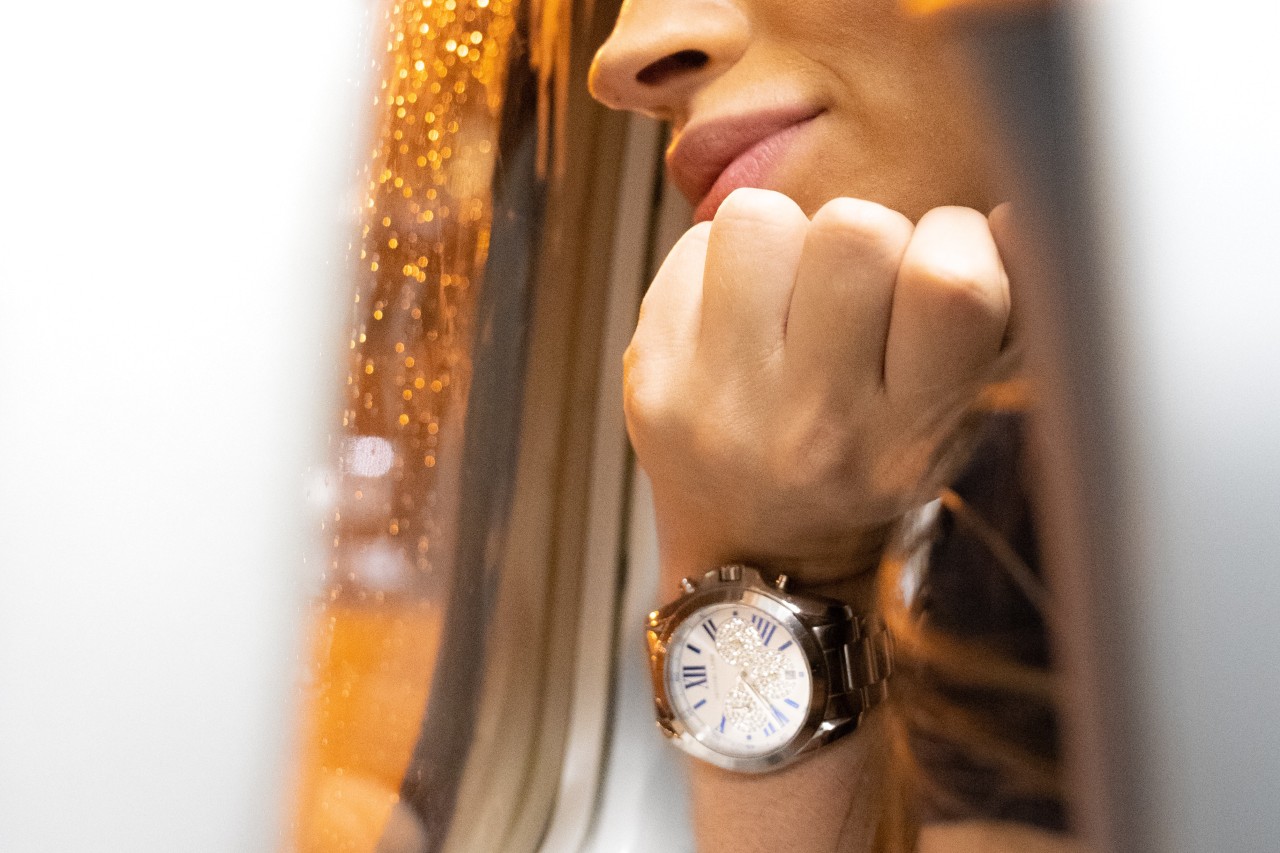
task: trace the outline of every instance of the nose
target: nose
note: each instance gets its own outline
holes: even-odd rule
[[[605,105],[670,119],[678,116],[691,95],[738,62],[749,41],[749,20],[734,0],[626,0],[611,35],[596,54],[589,77],[591,93]]]

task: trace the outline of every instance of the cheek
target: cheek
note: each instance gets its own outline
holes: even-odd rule
[[[902,68],[899,75],[888,74],[884,67],[846,85],[810,141],[788,172],[797,201],[810,215],[825,202],[840,195],[880,202],[916,221],[926,210],[945,205],[959,205],[986,211],[992,206],[990,172],[987,154],[992,149],[961,73],[946,77],[920,74],[917,68]]]
[[[829,105],[829,113],[818,120],[813,139],[796,151],[793,165],[787,171],[788,191],[810,215],[829,199],[843,195],[872,200],[898,210],[915,220],[927,210],[950,203],[988,210],[990,201],[985,135],[967,69],[954,60],[932,34],[901,14],[899,0],[811,0],[802,4],[787,0],[754,0],[772,12],[777,35],[819,83]]]
[[[825,52],[835,48],[854,54],[866,52],[867,46],[885,42],[886,37],[894,37],[903,24],[911,19],[902,13],[903,0],[753,0],[740,0],[749,10],[749,15],[759,29],[797,45],[808,45],[807,55],[813,55],[815,50]]]
[[[889,124],[869,127],[865,121],[843,119],[834,114],[823,117],[824,124],[790,162],[778,188],[794,198],[810,217],[829,200],[843,195],[873,201],[900,212],[915,221],[927,211],[947,204],[987,210],[988,184],[977,145],[967,142],[959,145],[956,131],[929,122]]]

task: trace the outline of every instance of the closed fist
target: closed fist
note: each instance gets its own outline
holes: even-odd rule
[[[664,570],[669,575],[696,574],[727,560],[752,560],[816,584],[838,580],[874,563],[883,531],[935,486],[931,464],[1002,353],[1009,316],[1009,284],[986,216],[966,208],[937,208],[913,225],[906,217],[874,203],[846,198],[830,201],[810,219],[787,196],[745,188],[728,197],[713,220],[687,231],[667,258],[644,299],[638,326],[624,360],[627,427],[640,464],[652,480]]]

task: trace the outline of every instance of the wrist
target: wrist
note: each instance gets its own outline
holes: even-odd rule
[[[841,543],[820,548],[777,550],[765,547],[751,547],[723,541],[698,530],[684,530],[660,524],[661,600],[665,602],[679,596],[681,578],[697,578],[710,569],[731,563],[741,562],[761,568],[772,578],[784,573],[788,578],[791,589],[841,601],[848,604],[857,612],[869,612],[874,606],[876,572],[893,524],[889,523],[848,536]]]

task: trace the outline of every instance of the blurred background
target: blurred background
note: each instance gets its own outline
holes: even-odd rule
[[[137,0],[112,4],[11,2],[0,11],[0,687],[0,849],[7,851],[455,850],[648,851],[691,849],[677,761],[654,738],[643,658],[633,630],[654,595],[655,556],[644,480],[629,468],[617,375],[641,291],[689,215],[661,180],[662,127],[600,110],[585,96],[585,65],[617,13],[609,0],[288,0],[196,6]],[[1280,380],[1279,107],[1278,12],[1238,1],[1195,10],[1132,0],[1084,4],[1028,15],[1022,4],[925,3],[930,14],[966,7],[955,38],[984,61],[1026,202],[1041,207],[1053,269],[1034,311],[1056,395],[1047,415],[1056,517],[1081,821],[1100,850],[1270,851],[1280,844],[1280,652],[1271,616],[1280,610]]]

